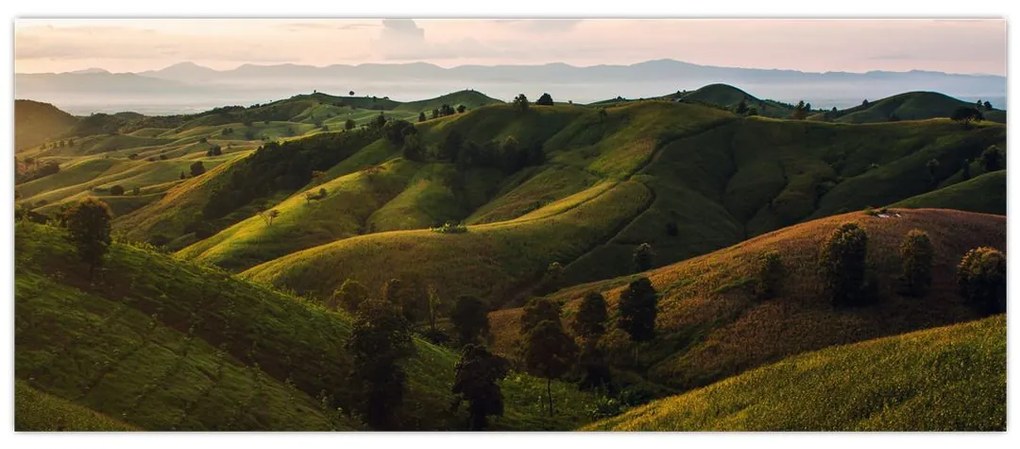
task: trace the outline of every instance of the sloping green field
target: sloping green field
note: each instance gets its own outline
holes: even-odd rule
[[[827,349],[790,358],[684,394],[653,402],[612,418],[587,426],[583,430],[672,431],[790,431],[1004,431],[1006,427],[1006,317],[1000,315],[987,319]]]

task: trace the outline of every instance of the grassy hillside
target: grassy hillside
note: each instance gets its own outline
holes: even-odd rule
[[[48,103],[18,99],[14,103],[15,150],[19,151],[39,145],[61,136],[76,123],[78,119]]]
[[[935,92],[909,92],[874,101],[836,113],[835,121],[843,123],[870,123],[903,120],[922,120],[934,118],[949,118],[958,107],[974,107],[973,103],[966,102]],[[1006,112],[1002,110],[986,110],[980,109],[986,120],[1001,123],[1006,123]]]
[[[659,293],[657,325],[658,338],[648,343],[625,346],[635,355],[618,358],[620,367],[648,374],[650,380],[683,390],[702,386],[797,353],[978,318],[980,314],[964,304],[957,292],[954,268],[966,251],[979,246],[990,246],[1005,250],[1005,216],[932,209],[894,209],[895,215],[885,218],[856,213],[828,217],[772,232],[718,251],[644,273]],[[816,267],[819,245],[841,222],[856,222],[868,232],[868,263],[880,280],[879,301],[871,306],[845,310],[834,308],[822,293],[822,281]],[[908,231],[917,228],[928,232],[935,249],[933,289],[923,300],[896,295],[896,277],[900,271],[899,244]],[[755,260],[763,251],[778,250],[785,270],[778,297],[764,301],[755,299],[750,289]],[[625,284],[635,277],[624,277],[566,288],[554,296],[572,309],[576,300],[589,290],[602,291],[613,310]],[[519,344],[516,326],[499,327],[493,319],[497,348],[510,348]]]
[[[757,98],[738,88],[725,84],[711,84],[696,90],[668,96],[667,97],[687,102],[707,104],[733,111],[743,101],[748,108],[754,108],[760,116],[779,118],[789,118],[794,109],[789,105],[770,100],[764,100]]]
[[[431,118],[431,112],[435,109],[440,108],[444,103],[456,109],[458,106],[462,105],[469,109],[474,109],[485,105],[502,103],[502,101],[489,97],[480,92],[472,90],[462,90],[430,99],[407,102],[398,105],[393,108],[396,111],[406,111],[415,113],[416,116],[418,112],[425,112],[427,117]]]
[[[323,409],[320,395],[332,396],[348,413],[354,393],[345,381],[351,362],[345,348],[350,318],[272,290],[234,279],[226,273],[181,262],[143,248],[115,244],[95,284],[82,277],[84,271],[59,229],[19,222],[16,231],[16,377],[34,389],[143,429],[235,430],[364,429],[356,417]],[[456,429],[466,425],[466,410],[449,410],[456,352],[417,340],[416,355],[408,361],[409,387],[405,406],[397,413],[402,429]],[[493,422],[494,429],[570,429],[584,423],[589,398],[569,385],[556,383],[556,393],[566,407],[555,419],[542,418],[539,392],[545,387],[542,381],[515,373],[503,383],[507,415]]]
[[[589,426],[583,430],[677,431],[703,430],[770,431],[1004,431],[1006,427],[1006,320],[1004,314],[982,320],[831,348],[790,358],[684,394],[657,401]]]
[[[1006,215],[1007,209],[1007,201],[1006,194],[1007,190],[1006,171],[1002,170],[988,173],[933,191],[919,195],[894,203],[890,207],[917,208],[937,208],[954,209],[1002,215]]]
[[[16,380],[14,397],[15,401],[15,431],[61,431],[65,430],[86,431],[122,431],[141,430],[102,414],[60,398],[39,391],[31,387],[24,381]]]

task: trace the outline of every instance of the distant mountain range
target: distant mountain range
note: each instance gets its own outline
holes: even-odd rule
[[[538,65],[468,65],[446,68],[427,63],[338,65],[319,67],[293,64],[263,65],[246,64],[230,70],[216,70],[189,62],[175,64],[163,69],[133,73],[113,73],[97,68],[61,73],[15,73],[15,97],[50,102],[74,114],[131,110],[147,113],[170,113],[193,112],[227,104],[251,104],[313,91],[386,97],[402,100],[425,98],[463,89],[475,89],[505,100],[522,92],[534,98],[547,91],[558,101],[586,103],[617,97],[636,98],[660,96],[669,92],[689,90],[713,83],[737,84],[765,97],[787,102],[808,101],[816,107],[847,107],[859,104],[865,99],[874,99],[908,91],[937,91],[965,100],[989,100],[998,108],[1004,108],[1006,81],[1004,76],[956,74],[916,70],[907,72],[872,71],[864,73],[823,72],[707,66],[665,59],[626,65],[602,65],[579,67],[561,63]]]

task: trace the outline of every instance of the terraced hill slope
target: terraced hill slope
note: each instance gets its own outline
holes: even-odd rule
[[[116,244],[96,282],[90,283],[60,229],[22,222],[16,228],[16,377],[30,388],[25,394],[43,393],[63,401],[54,408],[75,408],[69,414],[80,417],[76,407],[84,407],[131,426],[153,430],[288,430],[364,429],[356,415],[349,415],[353,395],[346,378],[351,362],[345,346],[350,327],[348,317],[260,286],[236,280],[225,272],[194,266],[142,248]],[[451,410],[453,371],[458,355],[447,349],[416,340],[416,355],[406,362],[409,390],[398,416],[402,429],[457,429],[467,425],[466,410]],[[493,421],[493,429],[570,429],[584,423],[589,396],[557,381],[555,391],[565,410],[552,420],[542,416],[541,402],[535,399],[546,383],[515,372],[502,384],[506,402],[506,416]],[[67,430],[112,424],[99,417],[66,420]],[[336,413],[337,405],[348,412]]]
[[[1004,314],[987,319],[831,348],[790,358],[681,395],[656,401],[612,418],[587,426],[583,430],[681,431],[701,430],[772,431],[1004,431],[1006,427],[1006,320]]]

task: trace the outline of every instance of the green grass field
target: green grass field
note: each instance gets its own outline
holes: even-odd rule
[[[826,349],[790,358],[681,395],[653,402],[615,417],[587,426],[582,430],[674,431],[1004,431],[1006,427],[1006,322],[1004,314],[987,319]]]
[[[920,208],[942,208],[1005,215],[1007,210],[1006,185],[1006,170],[988,173],[933,191],[919,195],[894,203],[889,207]]]
[[[347,411],[353,392],[345,387],[349,358],[344,347],[349,329],[349,318],[286,294],[238,280],[223,272],[182,262],[145,249],[116,243],[96,282],[91,284],[59,229],[22,222],[17,226],[16,377],[33,389],[145,430],[209,430],[364,429],[356,417],[324,410],[318,399],[322,390],[335,397]],[[403,429],[455,429],[466,425],[466,411],[449,411],[456,352],[417,340],[417,354],[407,362],[409,391],[404,408],[397,412]],[[545,382],[515,373],[503,383],[507,414],[493,422],[494,429],[572,429],[587,421],[586,409],[591,397],[557,381],[555,391],[561,403],[574,405],[552,420],[542,417],[540,392]],[[67,430],[91,428],[99,417],[81,421],[67,420]]]

